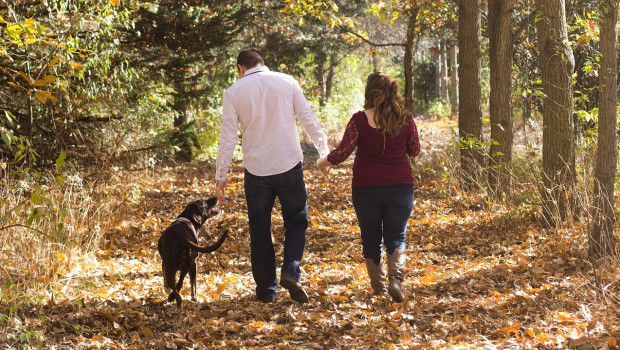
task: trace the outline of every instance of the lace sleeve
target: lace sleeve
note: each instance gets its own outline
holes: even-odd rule
[[[335,165],[339,164],[346,160],[357,146],[359,137],[359,132],[357,128],[353,118],[351,118],[347,125],[342,139],[340,143],[337,148],[330,152],[330,153],[327,157],[328,161]]]
[[[407,141],[407,147],[406,151],[409,156],[414,157],[419,155],[420,151],[419,135],[418,134],[417,127],[412,117],[409,122],[409,126],[411,130],[409,137]]]

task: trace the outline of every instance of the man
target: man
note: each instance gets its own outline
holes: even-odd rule
[[[245,169],[244,183],[249,219],[252,273],[256,284],[256,297],[262,302],[273,303],[276,292],[276,259],[271,234],[271,214],[276,196],[281,205],[285,231],[283,262],[281,269],[280,285],[288,290],[292,299],[301,303],[308,302],[308,297],[300,282],[301,276],[299,267],[305,245],[305,232],[308,225],[306,193],[302,167],[303,156],[297,131],[296,116],[322,157],[328,154],[327,140],[297,81],[289,75],[270,71],[259,52],[254,49],[245,49],[238,54],[237,65],[240,79],[224,92],[223,111],[219,148],[216,164],[217,195],[220,200],[224,200],[227,174],[237,140],[237,129],[241,128],[243,161]]]

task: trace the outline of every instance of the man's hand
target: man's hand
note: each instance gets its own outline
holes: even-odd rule
[[[226,181],[218,180],[216,186],[216,195],[219,201],[223,203],[225,200],[225,189],[227,185],[227,183]]]

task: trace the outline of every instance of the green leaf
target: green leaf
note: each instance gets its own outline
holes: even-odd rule
[[[8,148],[11,148],[12,138],[12,134],[5,132],[1,132],[2,139],[3,139]]]
[[[63,151],[60,155],[56,160],[56,165],[59,167],[66,165],[65,159],[66,157],[66,152]]]

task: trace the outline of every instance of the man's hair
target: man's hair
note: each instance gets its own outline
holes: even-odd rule
[[[253,48],[249,48],[244,50],[239,53],[237,60],[237,64],[249,69],[253,68],[260,64],[264,64],[264,61],[259,51]]]

